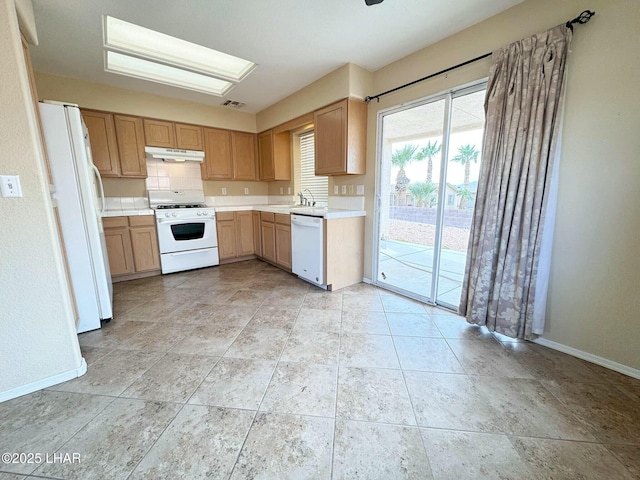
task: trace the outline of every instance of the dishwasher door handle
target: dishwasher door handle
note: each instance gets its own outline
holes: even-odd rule
[[[311,222],[301,221],[296,219],[292,219],[291,222],[294,225],[305,227],[317,228],[321,228],[321,222]]]

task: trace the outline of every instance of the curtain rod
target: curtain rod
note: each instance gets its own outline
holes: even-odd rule
[[[379,102],[380,98],[381,97],[413,85],[459,68],[491,56],[493,52],[489,52],[482,55],[442,70],[386,91],[372,96],[365,97],[365,102],[368,103],[375,99]],[[595,11],[585,10],[580,15],[573,19],[566,22],[566,26],[573,31],[573,24],[585,24],[595,15]]]

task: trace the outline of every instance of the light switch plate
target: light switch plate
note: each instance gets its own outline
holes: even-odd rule
[[[342,185],[341,187],[341,191],[342,195],[346,195],[347,191],[347,187],[346,185]]]
[[[283,195],[284,193],[284,188],[282,187],[280,187],[279,190],[280,195]]]
[[[288,187],[287,190],[287,194],[290,195],[291,195],[291,187]]]
[[[3,197],[22,197],[22,191],[19,176],[17,175],[0,175],[0,182],[1,192]]]
[[[247,187],[244,188],[244,193],[245,195],[249,195],[249,188]]]
[[[352,184],[348,185],[348,191],[349,195],[353,195],[354,193],[354,186],[355,185]]]
[[[356,187],[356,191],[357,195],[364,195],[364,185],[357,185]]]
[[[227,195],[227,189],[224,187],[222,187],[222,195]]]
[[[333,190],[334,195],[338,195],[339,193],[339,187],[338,185],[334,185],[334,192]]]

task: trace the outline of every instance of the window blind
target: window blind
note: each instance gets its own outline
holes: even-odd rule
[[[307,199],[312,200],[311,195],[304,189],[309,189],[312,193],[317,205],[327,205],[328,201],[328,177],[324,176],[315,176],[315,160],[314,135],[314,131],[308,131],[299,135],[300,161],[300,190]]]

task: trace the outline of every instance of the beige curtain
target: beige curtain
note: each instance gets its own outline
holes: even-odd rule
[[[541,332],[540,320],[534,325],[534,317],[544,318],[544,312],[534,312],[534,304],[539,309],[545,302],[536,301],[537,276],[549,274],[538,270],[545,226],[550,224],[547,210],[552,184],[551,180],[561,123],[567,57],[572,33],[564,24],[548,31],[516,42],[494,52],[485,103],[486,122],[477,195],[459,311],[470,323],[487,326],[491,330],[511,337],[531,339]]]

